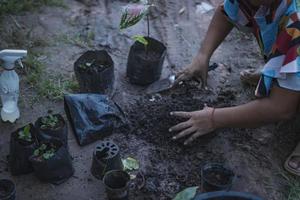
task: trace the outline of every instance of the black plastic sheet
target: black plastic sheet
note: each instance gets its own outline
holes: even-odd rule
[[[114,128],[121,124],[122,124],[123,115],[121,109],[111,100],[106,95],[94,94],[72,94],[70,95],[66,95],[64,99],[65,101],[65,110],[72,127],[74,133],[79,145],[83,146],[104,138],[112,134]]]

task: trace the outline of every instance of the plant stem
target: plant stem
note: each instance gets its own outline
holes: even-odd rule
[[[150,23],[149,14],[147,14],[147,24],[148,34],[147,32],[149,38],[150,36]]]

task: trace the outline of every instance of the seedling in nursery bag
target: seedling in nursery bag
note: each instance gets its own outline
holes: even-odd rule
[[[34,154],[35,158],[37,161],[48,160],[54,156],[56,151],[55,148],[56,147],[52,145],[48,146],[46,144],[42,144],[39,148],[35,150],[33,156]]]
[[[68,132],[67,125],[64,119],[61,115],[57,114],[52,114],[52,111],[49,111],[47,116],[41,117],[36,121],[35,126],[37,130],[38,134],[37,135],[38,140],[44,142],[50,141],[51,139],[55,139],[59,140],[63,143],[65,147],[67,147],[68,137]]]
[[[72,164],[71,158],[68,151],[59,140],[51,140],[51,141],[43,143],[36,149],[30,159],[36,175],[41,181],[48,182],[54,184],[61,184],[73,175],[74,171]]]
[[[149,16],[150,8],[156,5],[151,4],[147,1],[139,1],[139,3],[135,3],[127,5],[123,8],[121,20],[120,25],[120,30],[122,31],[130,27],[135,25],[139,22],[146,16],[147,18],[147,36],[145,37],[141,35],[136,35],[132,37],[135,42],[130,49],[127,66],[127,76],[130,82],[136,84],[143,85],[147,85],[159,79],[161,75],[162,69],[163,64],[166,53],[166,47],[160,42],[150,37],[150,21]]]
[[[23,128],[25,129],[20,130],[18,133],[18,139],[23,140],[28,142],[32,142],[32,136],[30,130],[31,126],[30,128],[30,125],[28,125]]]
[[[92,50],[94,51],[89,50],[84,53],[78,58],[74,64],[74,69],[76,78],[79,84],[81,93],[96,93],[100,94],[113,95],[114,89],[114,82],[115,78],[114,71],[114,63],[111,57],[106,50]]]
[[[31,173],[33,170],[32,166],[28,159],[33,154],[34,150],[36,147],[36,131],[33,125],[31,124],[30,124],[17,130],[11,134],[10,146],[9,163],[9,167],[12,174],[13,175],[19,175]]]
[[[58,117],[51,114],[47,116],[42,118],[41,121],[42,123],[40,127],[44,130],[57,130],[55,129],[59,128],[59,121]]]

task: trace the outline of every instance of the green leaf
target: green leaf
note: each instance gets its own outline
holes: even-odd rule
[[[149,43],[148,42],[143,36],[139,35],[137,35],[133,36],[133,38],[134,40],[139,42],[145,45],[146,47]]]
[[[30,133],[30,125],[27,125],[24,129],[24,131],[23,131],[25,135],[31,134]]]
[[[176,195],[176,197],[172,200],[192,200],[195,196],[198,188],[197,186],[195,187],[190,187],[185,189]]]
[[[38,149],[34,150],[33,156],[34,155],[35,156],[39,156],[39,151],[40,153],[39,149]]]
[[[44,159],[47,160],[54,156],[55,155],[55,151],[53,148],[49,150],[44,153],[43,156]]]
[[[122,161],[124,168],[125,171],[130,171],[139,169],[139,164],[137,160],[133,158],[129,157],[127,158],[122,160]]]
[[[130,4],[123,8],[120,25],[120,29],[122,30],[132,26],[136,24],[141,20],[143,19],[143,18],[148,12],[150,6],[148,5],[138,4],[134,3],[136,4]]]
[[[24,127],[24,129],[18,132],[18,138],[22,140],[30,142],[32,141],[32,137],[30,131],[30,125],[26,125],[28,126]]]

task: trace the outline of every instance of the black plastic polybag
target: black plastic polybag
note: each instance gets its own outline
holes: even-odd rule
[[[95,141],[100,140],[112,134],[113,129],[122,123],[122,113],[119,107],[111,100],[106,95],[94,94],[73,94],[69,95],[66,95],[64,99],[65,101],[65,110],[72,127],[74,133],[78,142],[81,146],[89,144]]]
[[[57,185],[62,183],[68,180],[74,173],[74,169],[72,165],[72,160],[70,155],[67,149],[63,145],[61,141],[52,139],[54,140],[45,142],[44,144],[50,144],[50,143],[56,146],[56,151],[53,157],[47,160],[43,159],[38,159],[37,156],[33,155],[28,159],[31,161],[35,174],[41,181],[51,183]]]
[[[33,172],[33,169],[31,164],[29,160],[29,158],[33,153],[35,149],[36,145],[35,140],[36,135],[36,131],[33,125],[29,124],[30,128],[30,132],[32,137],[32,141],[30,142],[24,141],[18,138],[18,132],[24,129],[24,127],[20,128],[11,134],[10,146],[9,165],[12,175],[18,175],[27,174]]]

